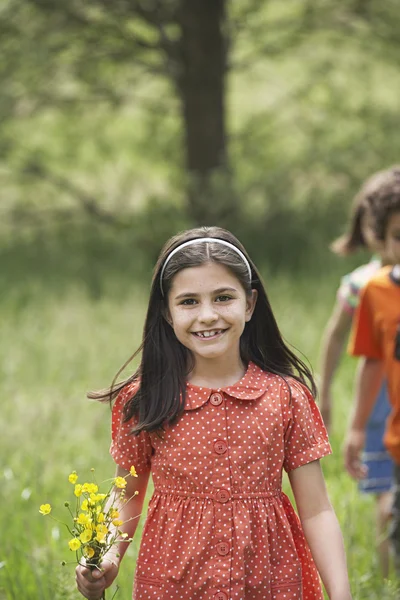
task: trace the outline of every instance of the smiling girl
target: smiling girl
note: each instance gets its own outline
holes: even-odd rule
[[[110,389],[90,396],[100,399],[114,398],[111,451],[118,476],[125,476],[134,464],[139,477],[127,478],[126,497],[133,497],[129,502],[120,501],[120,512],[128,538],[133,537],[150,473],[155,485],[144,527],[134,581],[133,598],[137,600],[323,600],[320,575],[331,600],[351,600],[342,539],[337,519],[328,498],[319,459],[331,452],[324,425],[311,393],[316,389],[310,372],[283,341],[258,272],[240,242],[226,230],[212,227],[189,230],[171,239],[163,249],[155,269],[144,330],[140,368],[129,379]],[[98,572],[81,565],[76,569],[77,589],[88,599],[97,600],[117,576],[119,564],[126,550],[126,542],[121,541],[118,551],[110,551]],[[281,488],[283,468],[288,472],[298,510],[299,518]]]

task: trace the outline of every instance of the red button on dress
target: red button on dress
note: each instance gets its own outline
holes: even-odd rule
[[[228,543],[224,542],[221,542],[217,544],[217,551],[219,555],[224,556],[228,554],[230,550],[230,547]]]
[[[214,449],[216,453],[220,455],[225,453],[227,450],[227,444],[222,440],[218,440],[218,441],[214,443]]]
[[[214,600],[228,600],[228,597],[226,593],[222,592],[218,592],[214,597]]]
[[[216,500],[221,503],[224,503],[228,502],[229,498],[229,492],[226,490],[219,490],[216,495]]]
[[[223,402],[223,396],[219,393],[213,393],[210,398],[211,405],[218,406]]]

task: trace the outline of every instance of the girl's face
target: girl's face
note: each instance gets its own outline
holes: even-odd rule
[[[232,365],[236,365],[240,355],[239,350],[239,341],[246,323],[251,319],[255,307],[257,296],[257,290],[252,290],[252,296],[247,296],[240,282],[232,272],[224,266],[218,263],[210,262],[198,267],[188,268],[179,271],[174,278],[168,297],[168,320],[173,328],[176,336],[183,345],[192,352],[195,361],[226,359],[234,361]]]
[[[400,212],[394,212],[389,218],[387,225],[385,239],[385,250],[387,255],[390,259],[393,264],[400,264]]]

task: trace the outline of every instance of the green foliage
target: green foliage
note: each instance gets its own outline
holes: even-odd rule
[[[49,220],[79,220],[83,212],[103,221],[152,222],[153,205],[144,216],[149,198],[182,209],[177,221],[187,222],[186,191],[190,178],[186,175],[183,143],[185,134],[181,100],[178,94],[180,27],[176,0],[167,3],[117,2],[111,4],[96,0],[87,4],[12,0],[1,7],[0,46],[4,59],[0,72],[3,93],[0,108],[2,123],[0,177],[2,184],[2,226],[36,227]],[[325,1],[321,3],[271,0],[266,4],[245,0],[228,2],[224,29],[228,48],[227,105],[227,134],[230,182],[221,187],[226,174],[215,173],[215,189],[201,198],[210,205],[240,205],[233,224],[224,215],[221,219],[250,239],[255,232],[273,232],[266,254],[271,255],[276,239],[280,242],[277,262],[290,265],[294,246],[297,257],[315,242],[336,236],[347,215],[349,202],[359,185],[372,172],[397,161],[397,103],[400,85],[397,63],[399,15],[394,2]]]

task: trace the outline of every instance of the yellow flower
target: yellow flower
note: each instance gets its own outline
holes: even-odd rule
[[[74,471],[69,475],[68,479],[70,483],[75,484],[78,478],[76,471]]]
[[[83,486],[80,484],[76,484],[75,486],[74,493],[76,497],[80,497],[82,495],[83,491]]]
[[[115,519],[119,517],[119,511],[114,508],[111,508],[110,511],[110,517],[111,519]]]
[[[96,494],[98,491],[98,487],[96,484],[92,483],[84,483],[82,487],[82,491],[86,493],[92,494]]]
[[[81,505],[81,509],[85,511],[89,510],[88,509],[88,502],[86,498],[82,503]]]
[[[76,520],[77,523],[81,525],[86,526],[90,525],[90,524],[92,520],[89,516],[81,512]]]
[[[77,550],[81,547],[81,543],[79,539],[75,538],[73,538],[68,542],[70,550],[72,551],[76,551]]]
[[[93,503],[99,503],[103,501],[106,497],[106,494],[102,494],[90,493],[90,502]]]
[[[80,534],[79,538],[82,543],[86,543],[90,541],[92,537],[92,533],[90,529],[86,529]]]
[[[91,558],[94,556],[95,552],[93,548],[89,546],[84,549],[84,553],[85,557],[90,559]]]
[[[130,475],[134,477],[138,477],[138,475],[134,466],[131,466],[130,471]]]
[[[119,477],[116,477],[114,481],[115,486],[121,489],[125,488],[127,484],[127,483],[124,477]]]
[[[46,515],[50,514],[51,510],[51,505],[47,503],[45,504],[40,505],[39,511],[42,515]]]
[[[114,526],[118,527],[119,526],[123,524],[123,521],[120,519],[114,519],[112,522]]]
[[[100,512],[97,517],[98,524],[99,523],[100,523],[104,522],[105,518],[105,517],[104,513]]]
[[[108,533],[108,529],[107,526],[100,524],[96,527],[96,539],[98,542],[103,543],[105,542],[105,538]]]

